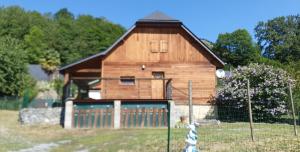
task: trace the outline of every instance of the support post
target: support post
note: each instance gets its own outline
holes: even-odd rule
[[[193,111],[192,96],[192,82],[190,79],[188,82],[188,92],[189,106],[189,124],[192,124],[193,120],[193,117],[192,119],[193,115]]]
[[[252,111],[251,103],[250,88],[250,83],[248,78],[247,81],[247,87],[248,101],[248,106],[249,110],[248,108],[249,114],[249,120],[250,124],[251,136],[252,141],[254,141],[254,137],[253,126]]]
[[[170,115],[171,111],[171,102],[168,102],[167,108],[168,110],[168,132],[167,141],[168,139],[167,144],[167,152],[170,152],[170,134],[171,134],[170,130],[171,126],[170,128],[171,124],[170,125],[171,121],[171,113]]]
[[[114,103],[114,127],[115,129],[119,129],[120,127],[120,123],[121,119],[120,121],[121,111],[121,101],[119,100],[115,100]]]
[[[294,126],[294,133],[296,137],[297,135],[297,131],[296,126],[297,124],[296,119],[294,106],[293,97],[291,84],[289,81],[289,92],[291,103],[293,116]]]
[[[65,103],[65,107],[64,122],[64,128],[67,129],[71,129],[72,127],[72,123],[73,119],[72,121],[73,115],[72,117],[73,113],[73,101],[71,100],[67,100]]]
[[[69,96],[68,84],[69,82],[69,74],[67,71],[64,75],[64,79],[63,92],[62,100],[65,101]]]

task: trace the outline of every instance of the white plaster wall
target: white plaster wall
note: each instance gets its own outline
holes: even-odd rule
[[[217,106],[211,105],[193,105],[193,118],[194,120],[209,119],[217,119]],[[183,116],[185,116],[187,118],[187,122],[188,122],[189,112],[189,106],[187,105],[175,105],[174,109],[175,115],[175,120],[176,122],[180,121],[180,117]]]

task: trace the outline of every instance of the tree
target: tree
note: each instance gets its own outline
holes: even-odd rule
[[[22,49],[23,47],[19,40],[6,36],[4,37],[0,37],[0,64],[0,95],[21,95],[26,87],[31,84],[27,83],[31,80],[27,73],[27,65],[25,56],[25,52]]]
[[[74,15],[70,12],[69,11],[67,8],[63,8],[61,9],[57,12],[54,14],[54,18],[57,20],[63,20],[67,19],[70,20],[74,20]]]
[[[201,39],[201,40],[209,49],[213,49],[214,43],[206,39]]]
[[[273,19],[266,22],[259,22],[257,26],[255,28],[255,35],[258,41],[258,45],[262,48],[263,54],[264,56],[268,58],[277,60],[284,63],[288,62],[289,60],[294,61],[298,61],[300,58],[300,16],[298,15],[290,15],[292,16],[282,17],[277,17]]]
[[[287,112],[288,106],[288,93],[287,89],[288,85],[288,82],[294,83],[294,80],[289,78],[287,72],[279,68],[274,68],[270,66],[262,64],[251,64],[248,66],[239,67],[232,71],[232,77],[224,79],[224,87],[219,90],[217,101],[220,109],[223,107],[230,107],[234,111],[247,111],[248,107],[247,92],[247,78],[250,82],[250,92],[252,104],[253,119],[256,120],[270,121],[279,117]]]
[[[26,35],[28,32],[30,27],[29,18],[24,9],[21,8],[16,6],[12,6],[14,7],[6,7],[8,8],[1,7],[0,10],[0,19],[1,17],[0,24],[0,36],[5,36],[9,35],[14,38],[21,40],[25,34]]]
[[[45,50],[45,55],[39,60],[39,64],[41,64],[42,68],[49,73],[51,73],[58,69],[58,67],[60,64],[60,56],[58,52],[52,49],[48,49],[50,50]]]
[[[61,64],[67,64],[86,57],[104,50],[110,46],[113,42],[123,34],[125,30],[122,26],[112,23],[104,18],[98,18],[87,15],[74,16],[70,11],[65,8],[61,9],[54,14],[48,13],[44,14],[34,11],[27,11],[17,6],[11,7],[0,7],[0,36],[9,36],[16,39],[25,44],[24,46],[26,49],[29,63],[34,64],[38,64],[41,59],[44,64],[47,59],[43,58],[47,50],[54,50],[59,53]]]
[[[245,29],[239,29],[231,33],[219,34],[218,38],[213,48],[214,52],[224,61],[228,64],[232,65],[232,66],[236,67],[239,65],[246,65],[252,62],[257,62],[259,59],[260,55],[258,47],[254,44],[250,35]]]
[[[40,59],[42,59],[45,55],[45,50],[47,49],[47,45],[45,41],[45,36],[43,31],[39,28],[35,26],[33,26],[30,31],[28,35],[25,35],[25,44],[27,53],[28,61],[29,63],[34,64],[39,64]]]

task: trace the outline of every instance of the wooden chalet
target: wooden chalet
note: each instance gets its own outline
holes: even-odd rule
[[[193,105],[207,105],[215,94],[216,82],[215,72],[217,68],[223,68],[224,64],[208,47],[179,20],[171,18],[160,12],[156,12],[137,21],[130,29],[105,51],[81,60],[61,68],[60,71],[64,76],[65,88],[65,97],[68,97],[70,83],[78,86],[78,94],[74,100],[74,102],[98,103],[115,100],[128,101],[134,101],[138,103],[149,102],[156,102],[169,100],[173,100],[176,105],[186,105],[188,102],[188,81],[191,80],[193,85]]]

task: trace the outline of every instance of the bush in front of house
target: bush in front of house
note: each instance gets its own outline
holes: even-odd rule
[[[255,121],[262,121],[267,122],[274,121],[281,116],[287,113],[289,100],[288,95],[288,83],[290,82],[294,85],[294,80],[290,79],[286,71],[279,68],[274,68],[274,67],[262,64],[251,64],[247,66],[238,67],[232,71],[232,76],[224,79],[224,85],[219,89],[218,93],[217,102],[219,110],[219,115],[220,119],[227,120],[240,120],[248,121],[248,111],[247,88],[247,78],[250,82],[250,93],[252,105],[253,119]]]

